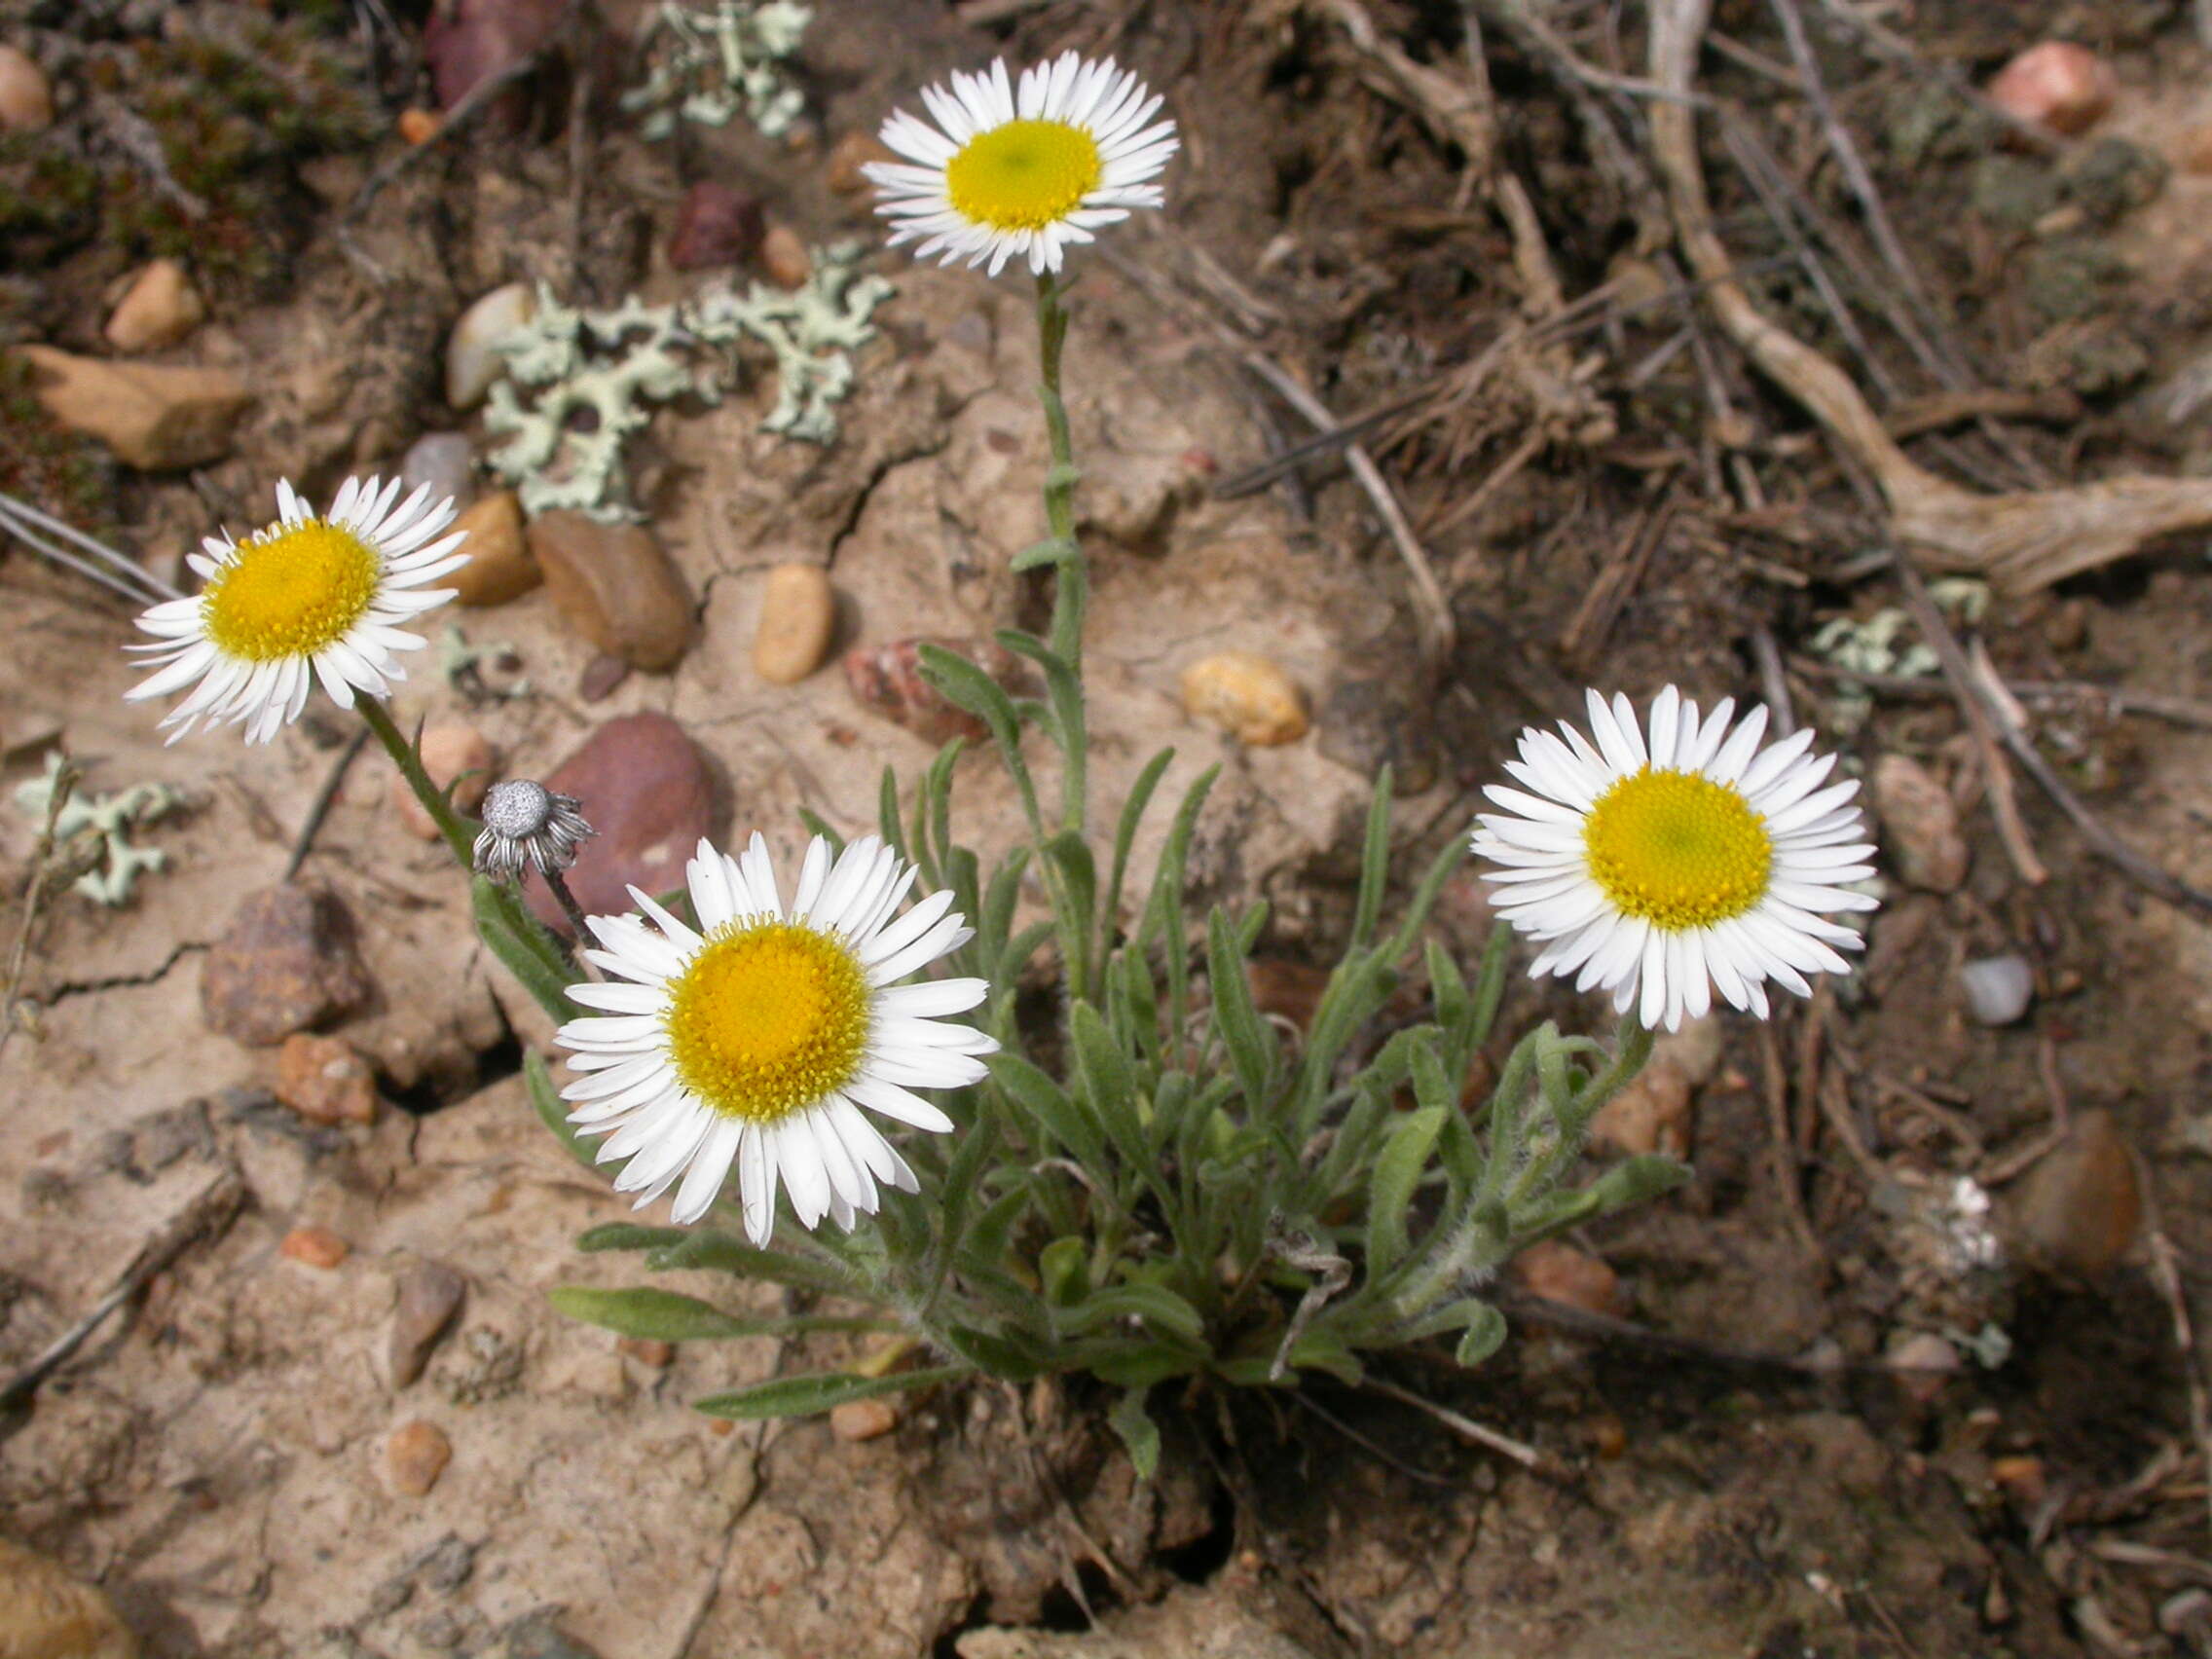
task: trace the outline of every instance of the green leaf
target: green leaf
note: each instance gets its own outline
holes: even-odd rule
[[[1072,1307],[1080,1303],[1089,1290],[1088,1246],[1082,1236],[1063,1236],[1052,1240],[1039,1254],[1038,1274],[1046,1300],[1056,1307]]]
[[[854,1295],[866,1289],[859,1279],[840,1266],[774,1250],[760,1249],[711,1229],[681,1231],[678,1240],[653,1250],[645,1265],[655,1272],[697,1271],[721,1272],[738,1277],[785,1284],[828,1295]]]
[[[587,1167],[597,1169],[595,1150],[569,1121],[567,1104],[560,1098],[542,1054],[534,1049],[525,1054],[524,1070],[526,1086],[534,1110],[574,1159]]]
[[[986,1058],[993,1076],[1045,1131],[1053,1137],[1086,1169],[1102,1169],[1105,1164],[1105,1144],[1097,1126],[1061,1086],[1024,1057],[1003,1050]]]
[[[797,808],[797,813],[810,835],[819,836],[827,843],[828,850],[832,860],[843,851],[844,837],[837,830],[811,808],[802,805]]]
[[[1272,1102],[1276,1048],[1273,1033],[1258,1015],[1245,972],[1245,953],[1237,948],[1236,938],[1225,913],[1217,906],[1208,915],[1208,970],[1216,1028],[1220,1031],[1234,1071],[1250,1112],[1266,1113]]]
[[[1027,1382],[1042,1375],[1047,1368],[1042,1359],[1026,1344],[985,1331],[955,1325],[944,1328],[944,1341],[954,1353],[979,1371],[999,1380],[1018,1383]]]
[[[1406,1116],[1392,1128],[1375,1164],[1369,1192],[1367,1248],[1369,1278],[1377,1279],[1403,1257],[1408,1247],[1407,1218],[1414,1193],[1444,1123],[1447,1108],[1430,1105]]]
[[[1203,1356],[1186,1349],[1158,1343],[1130,1343],[1123,1339],[1099,1339],[1071,1347],[1067,1353],[1074,1369],[1088,1371],[1106,1382],[1132,1389],[1148,1389],[1157,1383],[1192,1374],[1204,1363]]]
[[[880,776],[878,807],[879,830],[884,841],[903,859],[908,859],[907,846],[899,796],[897,777],[893,768],[887,765]]]
[[[1117,824],[1106,903],[1101,921],[1109,939],[1120,925],[1119,909],[1128,861],[1144,813],[1167,766],[1173,761],[1175,751],[1170,747],[1154,756],[1130,786]]]
[[[1448,1032],[1456,1033],[1469,1017],[1471,1004],[1464,980],[1450,954],[1436,940],[1432,939],[1425,943],[1425,963],[1437,1023]]]
[[[821,1321],[734,1316],[696,1298],[651,1287],[559,1286],[548,1292],[549,1301],[563,1315],[633,1338],[672,1342],[720,1340],[790,1333],[801,1329],[893,1329],[887,1320],[834,1320],[827,1326]]]
[[[686,1229],[650,1227],[625,1223],[608,1223],[592,1228],[575,1239],[574,1248],[587,1253],[616,1250],[646,1250],[681,1244],[692,1236]]]
[[[1063,956],[1082,959],[1088,964],[1096,912],[1096,877],[1094,858],[1088,844],[1078,830],[1064,830],[1045,843],[1043,852],[1060,871],[1067,898],[1067,913],[1064,926],[1074,937],[1061,939]]]
[[[1350,935],[1351,948],[1366,947],[1376,926],[1387,879],[1389,853],[1389,823],[1392,794],[1392,769],[1386,763],[1378,774],[1362,844],[1361,872]]]
[[[1070,1009],[1070,1030],[1074,1045],[1079,1085],[1089,1100],[1094,1118],[1102,1124],[1122,1158],[1132,1167],[1143,1171],[1148,1163],[1143,1125],[1138,1107],[1140,1088],[1125,1055],[1118,1049],[1094,1006],[1079,1001]]]
[[[964,1241],[959,1259],[965,1264],[966,1271],[973,1272],[975,1264],[980,1263],[995,1267],[1002,1264],[1007,1253],[1014,1224],[1032,1201],[1024,1177],[1024,1183],[1002,1195],[986,1206]]]
[[[1205,1326],[1201,1315],[1186,1299],[1161,1285],[1131,1283],[1099,1288],[1060,1316],[1060,1327],[1069,1335],[1081,1335],[1123,1317],[1134,1317],[1144,1322],[1158,1338],[1180,1338],[1195,1344],[1201,1342]]]
[[[1041,568],[1067,564],[1081,557],[1080,547],[1074,541],[1059,537],[1048,537],[1021,550],[1009,561],[1009,569],[1017,572]]]
[[[1008,692],[980,667],[941,646],[925,644],[918,648],[922,677],[951,702],[983,720],[1020,793],[1033,833],[1042,836],[1043,829],[1033,783],[1020,748],[1017,712]]]
[[[1179,806],[1161,853],[1135,945],[1143,949],[1156,938],[1162,943],[1165,953],[1172,1034],[1179,1034],[1188,1007],[1189,963],[1185,909],[1185,873],[1189,844],[1198,814],[1221,769],[1217,764],[1206,769],[1191,786]]]
[[[1158,1471],[1161,1446],[1161,1432],[1146,1408],[1147,1388],[1127,1388],[1110,1411],[1109,1421],[1126,1447],[1136,1472],[1141,1479],[1150,1482]]]
[[[1478,1304],[1481,1313],[1470,1316],[1456,1349],[1455,1358],[1459,1365],[1470,1368],[1478,1366],[1497,1352],[1508,1336],[1508,1324],[1501,1311],[1487,1304]]]
[[[1645,1203],[1680,1187],[1692,1179],[1692,1169],[1675,1160],[1655,1155],[1643,1155],[1631,1158],[1604,1170],[1584,1191],[1596,1201],[1600,1215]]]
[[[1029,849],[1023,845],[1013,850],[993,873],[977,918],[979,939],[1000,956],[1004,954],[1019,896],[1020,880],[1029,861]],[[996,983],[1000,976],[994,972],[987,976]],[[994,957],[991,963],[995,969],[998,959]]]
[[[706,1415],[741,1420],[820,1415],[850,1401],[916,1390],[938,1385],[973,1373],[967,1366],[941,1366],[910,1370],[873,1379],[843,1373],[814,1373],[782,1378],[695,1401],[695,1409]]]
[[[525,909],[515,889],[478,874],[471,881],[471,913],[478,937],[553,1021],[566,1022],[582,1012],[567,998],[568,987],[585,977],[568,960],[551,934]]]

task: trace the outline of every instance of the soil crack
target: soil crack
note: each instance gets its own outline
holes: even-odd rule
[[[38,999],[42,1007],[51,1009],[74,997],[115,989],[142,987],[160,982],[185,955],[204,952],[209,946],[202,941],[179,942],[157,967],[140,974],[110,976],[88,979],[63,981]]]

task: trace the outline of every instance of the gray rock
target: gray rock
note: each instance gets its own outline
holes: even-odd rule
[[[396,1284],[397,1297],[387,1345],[387,1369],[393,1388],[405,1387],[421,1376],[430,1352],[459,1312],[465,1293],[465,1280],[457,1272],[439,1262],[422,1258],[401,1269]]]
[[[252,893],[241,903],[225,935],[208,951],[202,978],[202,1012],[209,1028],[251,1047],[274,1046],[294,1033],[355,1011],[370,999],[371,985],[357,952],[352,918],[335,894],[321,887],[285,884]]]
[[[2033,975],[2029,964],[2015,953],[1968,961],[1959,970],[1959,979],[1974,1019],[1985,1026],[1998,1027],[2011,1024],[2025,1014],[2033,995]]]
[[[400,469],[404,490],[409,493],[425,483],[431,487],[433,498],[451,499],[458,506],[465,506],[475,494],[473,446],[464,434],[441,431],[421,436],[407,451]]]

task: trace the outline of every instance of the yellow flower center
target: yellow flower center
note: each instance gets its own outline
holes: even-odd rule
[[[1768,889],[1773,844],[1764,823],[1736,789],[1693,772],[1645,768],[1615,783],[1592,807],[1582,830],[1589,870],[1615,905],[1625,914],[1648,920],[1664,931],[1688,931],[1738,916],[1754,907]]]
[[[715,933],[676,984],[666,1021],[671,1054],[681,1081],[700,1101],[723,1117],[768,1124],[805,1108],[852,1081],[860,1068],[871,1025],[867,979],[858,959],[837,940],[800,924],[742,917]]]
[[[1087,130],[1057,121],[1016,120],[975,135],[945,165],[946,188],[951,206],[966,219],[1002,231],[1034,231],[1065,218],[1100,181],[1103,166],[1096,142]]]
[[[208,639],[228,656],[254,662],[310,656],[343,638],[368,608],[378,590],[383,568],[379,556],[349,529],[316,520],[294,523],[239,547],[233,561],[220,570],[202,594],[202,615]]]

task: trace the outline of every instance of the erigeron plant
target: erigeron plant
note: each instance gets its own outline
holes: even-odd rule
[[[1871,873],[1860,815],[1804,735],[1765,745],[1765,710],[1701,709],[1667,686],[1645,711],[1590,694],[1587,730],[1529,731],[1470,842],[1453,839],[1392,910],[1389,775],[1369,809],[1349,930],[1303,1041],[1289,1046],[1254,1005],[1246,969],[1267,909],[1194,908],[1185,861],[1213,773],[1185,787],[1150,872],[1131,857],[1174,756],[1157,755],[1111,812],[1094,816],[1083,653],[1088,583],[1062,380],[1069,248],[1159,196],[1175,130],[1136,77],[1069,55],[1012,79],[1002,65],[927,94],[938,128],[899,115],[882,135],[905,160],[873,169],[895,236],[957,264],[1031,267],[1040,327],[1048,536],[1014,561],[1053,582],[1051,630],[996,637],[1038,668],[1045,695],[1016,698],[960,655],[924,647],[932,683],[983,723],[1027,823],[1021,842],[989,862],[955,831],[956,741],[940,752],[910,800],[887,772],[872,833],[845,842],[821,822],[796,869],[779,869],[759,833],[735,857],[701,841],[677,895],[633,894],[632,915],[579,916],[562,876],[587,836],[591,807],[518,779],[492,792],[480,826],[436,791],[380,700],[413,638],[390,624],[442,599],[420,585],[452,567],[451,508],[350,484],[324,519],[280,487],[281,522],[245,543],[210,542],[203,595],[148,611],[159,670],[137,695],[190,690],[168,721],[240,721],[260,741],[296,716],[312,682],[364,714],[473,878],[478,932],[561,1026],[568,1080],[534,1053],[525,1076],[546,1125],[645,1207],[670,1195],[669,1225],[607,1224],[581,1247],[784,1284],[827,1307],[758,1318],[654,1286],[557,1290],[567,1312],[630,1336],[674,1341],[830,1332],[872,1335],[919,1363],[787,1376],[697,1402],[727,1419],[799,1414],[962,1378],[1086,1375],[1120,1392],[1109,1416],[1143,1471],[1161,1456],[1149,1396],[1163,1382],[1284,1385],[1312,1371],[1356,1382],[1374,1355],[1441,1339],[1474,1366],[1507,1334],[1485,1289],[1518,1250],[1674,1187],[1683,1167],[1644,1156],[1576,1178],[1592,1119],[1649,1054],[1653,1034],[1724,1002],[1763,1017],[1771,982],[1800,994],[1859,940],[1829,914],[1871,905],[1848,885]],[[1516,933],[1543,942],[1533,970],[1609,992],[1622,1020],[1610,1046],[1541,1023],[1513,1041],[1485,1098],[1461,1098],[1476,1058],[1493,1048]],[[1489,859],[1501,920],[1471,973],[1423,934],[1431,906],[1471,848]],[[563,903],[593,977],[517,902],[534,875]],[[1384,1023],[1383,1009],[1410,978],[1426,992],[1421,1019]],[[1044,975],[1051,1013],[1026,1017],[1015,987]],[[1040,790],[1032,751],[1055,753],[1058,790]],[[1032,881],[1047,914],[1021,919]]]

